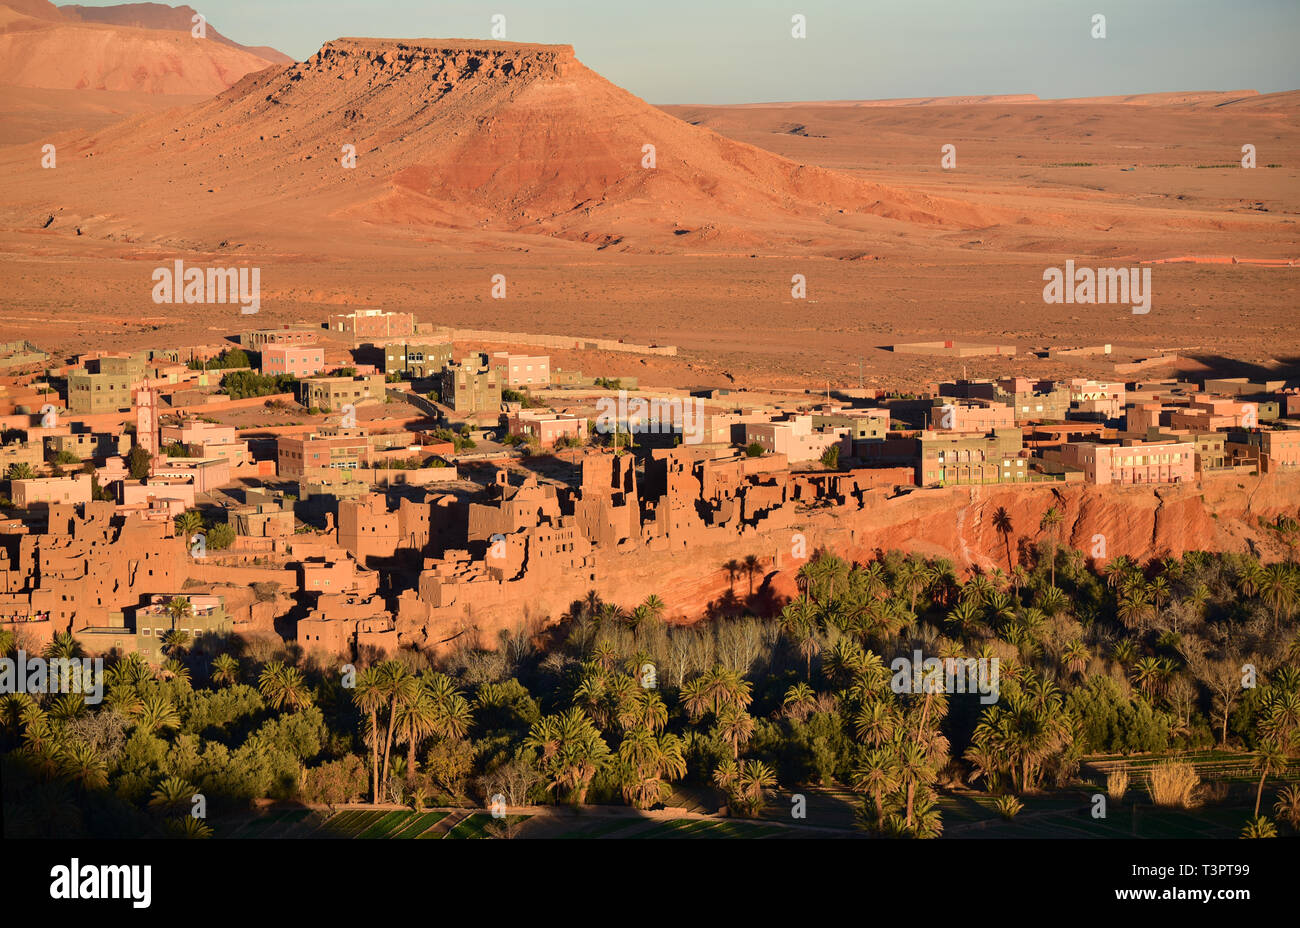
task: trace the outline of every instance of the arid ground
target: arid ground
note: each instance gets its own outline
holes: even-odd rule
[[[675,360],[611,354],[561,359],[596,374],[629,374],[671,385],[834,387],[916,383],[952,375],[1114,373],[1107,362],[1028,357],[1031,348],[1109,343],[1134,355],[1178,351],[1183,370],[1282,375],[1300,362],[1296,320],[1300,198],[1300,94],[1195,93],[1043,102],[1032,97],[736,106],[651,106],[583,67],[567,46],[340,39],[305,62],[251,72],[214,98],[180,97],[174,109],[124,92],[27,89],[6,105],[0,119],[27,140],[0,148],[0,255],[4,261],[5,333],[59,352],[212,342],[243,328],[316,321],[346,306],[412,310],[425,322],[541,333],[582,334],[680,346]],[[1125,267],[1191,256],[1201,261],[1152,264],[1152,309],[1144,316],[1123,305],[1044,304],[1043,271],[1072,259],[1081,267]],[[260,266],[263,309],[244,317],[236,305],[155,305],[151,272],[179,257],[192,266]],[[882,345],[940,339],[1018,345],[1017,359],[935,359],[893,354]],[[40,166],[45,142],[57,146],[57,168]],[[1255,145],[1258,168],[1240,166],[1245,144]],[[955,145],[956,168],[941,168],[941,148]],[[497,273],[508,280],[505,300],[490,296]],[[340,151],[356,146],[357,167],[341,167]],[[795,274],[806,277],[806,299],[791,297]]]

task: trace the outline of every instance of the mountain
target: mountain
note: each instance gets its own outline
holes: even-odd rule
[[[59,8],[65,19],[118,26],[190,33],[197,10],[187,5],[173,7],[158,3],[127,3],[104,7],[90,7],[74,4],[65,5]],[[285,54],[267,46],[252,47],[238,44],[206,24],[206,38],[239,49],[276,64],[289,64],[294,60]]]
[[[348,38],[327,43],[306,62],[251,73],[217,97],[177,113],[141,117],[74,142],[57,179],[30,173],[1,197],[26,221],[44,221],[53,202],[87,234],[196,247],[215,247],[226,240],[277,246],[314,237],[326,248],[347,246],[357,235],[437,241],[466,232],[511,239],[544,236],[623,250],[664,253],[798,251],[849,256],[902,228],[965,229],[1017,218],[1005,210],[937,197],[795,162],[681,121],[607,81],[578,62],[570,46],[427,39],[406,41]],[[356,168],[340,165],[345,145],[356,146]]]
[[[206,39],[195,39],[190,32],[190,7],[172,8],[154,4],[131,4],[121,8],[88,9],[75,7],[62,11],[43,0],[7,0],[0,7],[0,85],[59,90],[92,90],[169,95],[212,95],[228,88],[249,73],[288,61],[287,57],[271,49],[251,49],[232,43],[209,25]]]

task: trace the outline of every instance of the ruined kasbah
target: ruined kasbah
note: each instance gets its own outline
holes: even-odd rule
[[[723,615],[773,614],[798,594],[798,569],[821,550],[863,563],[892,549],[950,561],[957,573],[1005,571],[1032,559],[1049,509],[1061,515],[1059,539],[1101,565],[1121,554],[1142,561],[1194,550],[1247,551],[1268,562],[1289,556],[1271,522],[1300,515],[1300,394],[1285,381],[957,381],[910,393],[650,389],[629,378],[587,377],[535,349],[570,350],[561,338],[509,334],[527,353],[485,350],[402,318],[373,344],[315,329],[268,330],[240,339],[246,350],[220,345],[54,361],[22,357],[0,377],[7,496],[0,514],[0,624],[33,650],[70,631],[90,653],[134,653],[159,664],[167,634],[283,639],[328,659],[495,644],[502,632],[538,634],[592,598],[629,607],[656,596],[669,622],[689,623]],[[267,365],[284,354],[285,345],[312,361],[295,375]],[[667,349],[618,343],[613,354]]]

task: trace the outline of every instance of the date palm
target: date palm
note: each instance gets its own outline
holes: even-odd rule
[[[312,705],[312,697],[301,670],[282,661],[272,661],[263,669],[258,681],[258,689],[268,704],[277,709],[288,708],[295,712]]]
[[[783,711],[788,717],[802,721],[812,712],[817,703],[816,694],[807,683],[800,681],[789,687],[783,699]]]
[[[163,779],[153,791],[148,806],[166,815],[184,814],[190,811],[196,791],[193,785],[181,778],[173,776]]]
[[[993,525],[998,534],[1003,538],[1008,566],[1008,574],[1012,573],[1014,569],[1011,552],[1010,538],[1014,531],[1010,515],[1004,507],[999,507],[994,511],[992,519]]]
[[[240,674],[239,661],[232,655],[223,653],[217,656],[212,663],[211,674],[213,682],[221,686],[231,686],[238,682]]]
[[[872,800],[876,815],[876,827],[878,831],[883,829],[885,816],[884,797],[900,789],[902,784],[896,759],[890,751],[882,749],[876,749],[869,752],[853,772],[853,789],[869,794]]]
[[[108,784],[108,775],[107,764],[91,744],[77,740],[64,750],[62,756],[64,776],[85,790],[98,790],[106,788]]]
[[[908,742],[900,746],[897,755],[897,763],[898,777],[906,793],[905,822],[910,829],[914,824],[913,814],[917,788],[930,785],[938,774],[932,767],[926,751],[921,745],[915,742]]]
[[[380,685],[388,701],[388,712],[382,764],[381,783],[388,784],[391,749],[397,717],[397,708],[400,703],[413,699],[420,686],[418,679],[411,675],[404,665],[395,661],[385,661],[380,667]]]
[[[1300,830],[1300,786],[1290,785],[1282,789],[1278,794],[1274,807],[1275,814],[1289,823],[1292,829]]]
[[[79,659],[85,656],[84,649],[70,631],[60,631],[55,633],[51,640],[42,651],[42,656],[48,659]]]
[[[749,741],[754,731],[754,719],[744,709],[732,704],[727,704],[720,709],[716,715],[714,734],[732,747],[733,759],[738,759],[740,747]]]
[[[1297,601],[1297,584],[1289,564],[1276,563],[1271,565],[1263,570],[1260,591],[1262,597],[1273,613],[1273,631],[1277,630],[1280,616],[1290,617],[1293,612]]]
[[[377,803],[379,794],[378,739],[378,712],[387,702],[381,674],[376,666],[365,668],[357,675],[352,695],[353,702],[360,711],[366,714],[369,724],[369,741],[372,755],[371,798],[372,803]]]
[[[164,729],[175,729],[180,727],[181,720],[178,710],[166,695],[161,692],[152,692],[144,695],[139,701],[135,714],[137,724],[152,735]]]
[[[187,546],[191,538],[204,526],[202,516],[198,510],[187,510],[176,517],[174,521],[177,535],[185,539]]]
[[[670,780],[684,777],[687,768],[681,739],[672,733],[657,735],[645,728],[631,729],[625,734],[619,750],[619,757],[624,765],[623,792],[626,800],[639,809],[648,809],[656,803],[666,800],[671,794]]]
[[[434,734],[438,726],[438,710],[427,688],[418,686],[412,698],[399,703],[397,710],[397,736],[399,744],[403,744],[407,747],[406,764],[406,778],[409,783],[414,779],[416,771],[416,758],[417,748],[423,740]]]
[[[1059,540],[1060,527],[1063,520],[1063,514],[1057,506],[1051,506],[1040,520],[1040,531],[1046,531],[1051,539],[1050,572],[1051,579],[1050,585],[1055,588],[1055,570]]]
[[[1067,643],[1062,655],[1067,672],[1073,676],[1081,675],[1086,668],[1090,657],[1090,653],[1082,641],[1076,638]]]

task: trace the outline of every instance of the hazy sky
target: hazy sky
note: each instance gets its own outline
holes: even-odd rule
[[[409,0],[189,0],[213,26],[237,42],[271,45],[300,60],[312,55],[324,41],[343,36],[488,38],[494,13],[506,16],[507,40],[572,44],[582,62],[616,83],[653,103],[712,103],[1018,93],[1057,97],[1168,91],[1254,89],[1263,92],[1300,89],[1300,0],[837,0],[604,0],[448,2]],[[807,38],[791,38],[791,16],[806,16]],[[1091,37],[1093,14],[1106,16],[1106,39]],[[81,0],[87,5],[112,5],[108,0]]]

